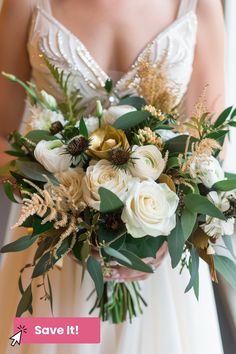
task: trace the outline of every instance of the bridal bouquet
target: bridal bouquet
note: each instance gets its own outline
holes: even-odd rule
[[[130,96],[116,99],[116,104],[103,104],[97,100],[93,114],[85,115],[89,102],[82,110],[77,108],[81,98],[79,90],[68,90],[69,77],[48,63],[49,69],[62,90],[64,101],[58,103],[55,98],[44,91],[39,92],[33,83],[25,84],[12,75],[3,74],[9,79],[23,85],[30,99],[32,116],[27,134],[23,135],[16,131],[10,134],[9,139],[12,149],[6,153],[16,157],[9,168],[14,181],[8,179],[4,185],[7,196],[14,202],[21,202],[21,216],[14,227],[25,227],[26,235],[3,247],[0,252],[19,252],[36,243],[36,251],[32,262],[20,270],[19,286],[22,296],[15,315],[20,316],[26,311],[32,312],[32,293],[31,284],[40,277],[45,299],[53,306],[53,290],[50,283],[50,271],[54,266],[63,267],[63,258],[70,253],[82,264],[83,272],[87,270],[94,282],[97,296],[91,312],[96,308],[100,308],[100,318],[118,323],[142,313],[142,305],[147,305],[138,282],[103,281],[110,276],[113,263],[151,274],[154,269],[142,259],[154,256],[162,245],[167,242],[173,268],[179,267],[180,272],[187,267],[191,278],[186,286],[186,292],[193,288],[197,298],[199,293],[199,259],[203,260],[209,264],[212,280],[217,282],[217,271],[221,273],[232,286],[236,287],[236,272],[235,257],[231,242],[236,214],[236,176],[224,173],[217,158],[230,126],[236,126],[236,111],[230,106],[212,123],[212,116],[205,107],[202,96],[195,108],[195,114],[186,123],[178,124],[178,113],[175,108],[163,111],[140,96]],[[25,268],[32,268],[32,276],[28,284],[23,284],[22,275]],[[112,90],[112,82],[107,80],[105,88],[109,97]],[[16,197],[15,190],[20,193],[21,199]]]

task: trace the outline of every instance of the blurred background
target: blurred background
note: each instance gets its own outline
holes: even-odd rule
[[[236,0],[224,0],[222,3],[225,15],[225,29],[226,49],[225,53],[226,61],[225,69],[226,97],[226,106],[236,105],[236,42],[235,38],[236,28]],[[236,354],[236,294],[226,283],[221,280],[220,282],[220,286],[215,286],[215,293],[222,336],[225,354]],[[9,212],[10,204],[3,192],[0,186],[0,247],[4,240],[5,231],[7,226],[7,221]],[[235,159],[236,143],[236,129],[233,129],[230,136],[230,142],[228,147],[226,159],[224,162],[224,167],[227,172],[236,173],[236,163]],[[236,249],[236,233],[234,239],[235,251]],[[1,7],[2,0],[0,0],[0,9]]]

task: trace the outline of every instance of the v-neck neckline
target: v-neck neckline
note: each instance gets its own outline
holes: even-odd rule
[[[113,89],[117,89],[120,84],[125,80],[130,73],[137,64],[141,57],[145,55],[150,48],[164,36],[190,17],[190,16],[194,16],[196,19],[196,15],[194,11],[190,10],[182,16],[178,17],[169,25],[163,30],[157,34],[152,39],[147,42],[139,52],[129,67],[113,85]],[[38,6],[36,7],[41,13],[44,16],[49,20],[50,20],[56,25],[65,33],[71,36],[82,48],[86,53],[91,63],[93,63],[97,68],[102,78],[105,78],[105,81],[110,78],[109,74],[100,66],[85,44],[80,40],[79,36],[75,34],[51,13],[47,13],[42,7]]]

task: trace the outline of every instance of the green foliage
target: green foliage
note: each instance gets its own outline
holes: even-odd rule
[[[146,236],[138,239],[138,243],[136,239],[130,235],[127,235],[125,239],[124,244],[122,247],[132,252],[141,258],[150,257],[156,257],[156,254],[163,244],[167,239],[165,236],[151,237],[153,236]]]
[[[105,84],[105,88],[108,93],[111,93],[113,86],[112,78],[111,80],[110,78],[106,80]]]
[[[236,187],[236,178],[234,179],[233,179],[224,180],[217,182],[212,186],[212,190],[219,191],[230,191],[235,189]]]
[[[176,227],[172,230],[170,234],[167,238],[168,242],[168,247],[171,259],[172,268],[176,267],[180,261],[183,251],[184,246],[186,241],[182,226],[181,219],[178,215],[176,218]]]
[[[86,138],[88,138],[88,131],[85,123],[83,118],[81,118],[80,121],[79,128],[80,134],[84,136]]]
[[[132,128],[137,126],[145,120],[150,116],[150,113],[145,111],[134,111],[125,114],[118,118],[114,124],[113,125],[115,128],[124,130],[128,130]]]
[[[192,287],[194,287],[194,291],[197,298],[198,300],[199,294],[199,256],[196,249],[194,247],[191,251],[191,256],[190,260],[189,269],[191,276],[190,280],[185,290],[185,293],[189,291]]]
[[[7,182],[5,182],[3,188],[4,186],[4,191],[7,196],[10,200],[11,201],[15,203],[19,203],[18,202],[15,198],[14,193],[14,188],[12,184],[13,183]]]
[[[96,260],[96,258],[90,255],[87,261],[87,269],[90,275],[94,282],[97,294],[98,300],[100,300],[103,294],[104,288],[103,276],[102,269],[100,262]]]
[[[99,191],[100,199],[100,212],[103,213],[108,213],[116,211],[120,209],[124,206],[123,202],[112,192],[109,190],[103,187],[100,187],[98,193]]]
[[[56,185],[60,184],[59,183],[55,176],[46,170],[43,166],[36,162],[20,160],[16,160],[16,166],[19,171],[26,177],[36,181],[43,182],[48,182],[47,177],[46,179],[45,174],[51,182]]]
[[[119,105],[129,105],[134,107],[138,110],[141,110],[144,105],[145,107],[145,101],[142,97],[138,96],[130,96],[128,97],[123,98],[119,101]]]
[[[24,250],[31,246],[36,240],[38,236],[38,235],[33,236],[33,238],[31,235],[27,235],[21,237],[15,241],[12,242],[6,245],[1,248],[1,253],[16,252]]]
[[[209,201],[207,197],[202,196],[198,194],[189,194],[184,197],[184,202],[186,207],[194,213],[200,213],[198,214],[208,215],[217,218],[221,220],[225,220],[225,217],[223,213],[213,204]]]
[[[197,218],[197,214],[186,208],[184,208],[184,209],[181,216],[181,224],[184,237],[185,242],[190,236],[194,228]]]
[[[115,257],[114,258],[121,264],[128,267],[129,268],[137,270],[142,272],[153,273],[153,271],[151,267],[147,264],[146,264],[135,254],[125,249],[119,249],[119,253],[129,259],[129,263]]]
[[[20,317],[23,313],[30,309],[32,305],[32,292],[31,283],[23,293],[20,301],[18,305],[16,313],[16,317]]]
[[[33,130],[28,133],[27,133],[25,137],[31,141],[36,144],[42,140],[44,140],[49,141],[59,139],[57,138],[51,134],[50,133],[49,131],[45,130]]]
[[[236,264],[230,259],[224,256],[216,255],[214,257],[214,262],[216,270],[218,271],[231,286],[235,291],[236,289]]]
[[[72,91],[69,90],[69,81],[71,74],[71,73],[67,74],[62,70],[61,70],[54,65],[50,63],[48,59],[44,56],[44,59],[46,64],[52,75],[62,92],[64,96],[65,101],[61,104],[59,104],[59,108],[62,112],[67,120],[72,124],[74,125],[80,112],[77,107],[82,98],[81,94],[79,89]]]
[[[185,152],[187,143],[188,143],[188,147],[187,151],[191,151],[192,143],[199,141],[197,139],[193,137],[189,138],[189,135],[182,135],[175,137],[165,142],[165,150],[169,151],[171,153],[179,153],[177,154],[183,153]]]
[[[55,263],[61,258],[68,249],[70,247],[70,243],[69,239],[71,238],[66,238],[62,243],[58,250],[57,251],[57,257],[59,258],[55,258],[50,251],[49,251],[42,256],[39,260],[35,266],[33,271],[32,278],[35,278],[45,273],[51,268],[52,268]]]
[[[229,117],[232,110],[233,106],[229,106],[231,107],[226,108],[220,115],[217,119],[214,124],[214,127],[217,128],[223,125],[227,119]]]
[[[103,249],[106,254],[116,259],[117,260],[119,260],[125,262],[127,264],[132,265],[131,261],[125,256],[120,252],[117,250],[111,247],[104,247]]]

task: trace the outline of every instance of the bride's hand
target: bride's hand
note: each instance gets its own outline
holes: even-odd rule
[[[108,280],[128,281],[135,281],[144,280],[148,278],[152,273],[148,273],[142,272],[125,267],[118,264],[114,264],[116,265],[111,265],[112,272],[110,277],[105,277],[105,280],[110,281]],[[154,269],[160,266],[166,254],[168,249],[167,242],[165,242],[157,252],[155,258],[151,257],[149,257],[142,259],[146,264],[152,265]],[[99,260],[101,260],[101,259],[98,252],[94,247],[91,252],[91,254]],[[79,263],[80,263],[73,255],[73,253],[70,253],[71,258]]]
[[[152,273],[141,272],[136,270],[131,269],[123,266],[117,265],[113,265],[115,266],[111,266],[112,270],[112,273],[110,277],[105,277],[105,280],[117,280],[122,282],[123,281],[135,281],[144,280],[148,278]],[[149,257],[142,259],[145,263],[150,265],[155,269],[160,266],[167,252],[168,248],[167,242],[165,242],[157,252],[155,258],[151,257]]]

